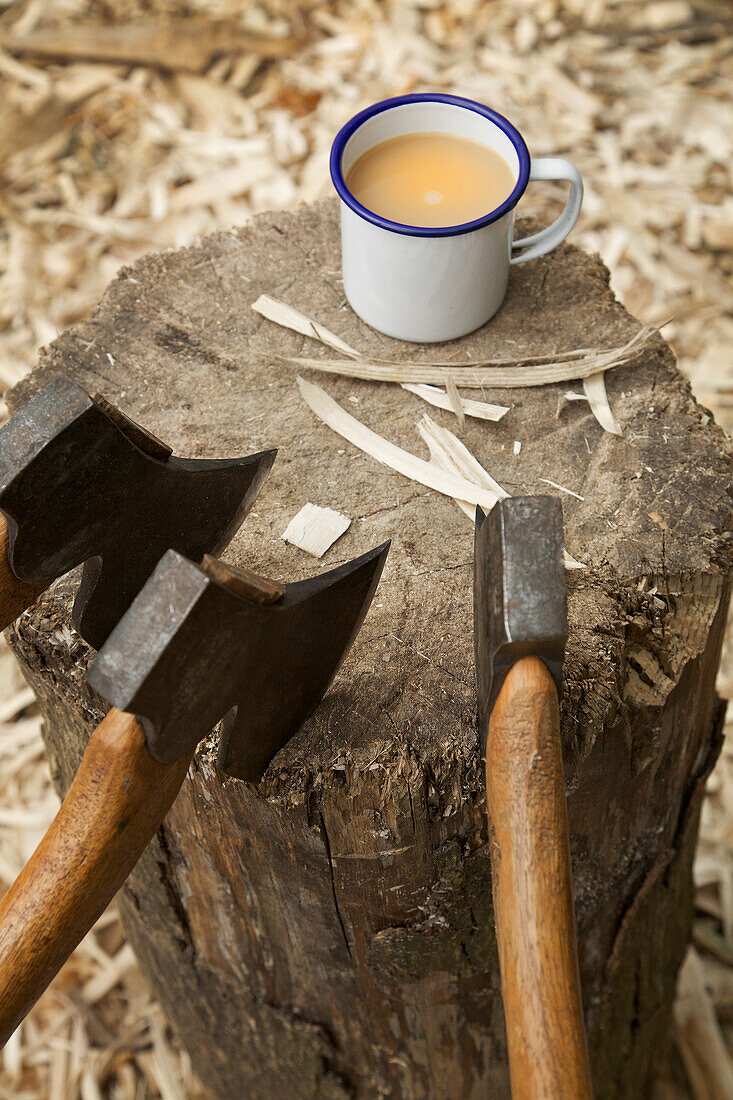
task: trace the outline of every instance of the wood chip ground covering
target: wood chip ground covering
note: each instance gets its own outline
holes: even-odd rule
[[[127,0],[101,5],[82,0],[0,0],[0,393],[22,377],[56,333],[87,315],[118,268],[146,250],[187,244],[204,232],[245,222],[255,211],[289,207],[329,192],[327,154],[335,130],[358,109],[382,97],[424,89],[450,91],[485,101],[508,115],[522,130],[533,153],[569,155],[583,174],[587,194],[574,242],[601,255],[611,269],[614,289],[634,315],[663,329],[700,398],[727,428],[733,426],[733,16],[724,0],[492,0],[339,0],[335,2]],[[0,1099],[35,1100],[201,1096],[187,1061],[152,1002],[110,908],[1,1055]],[[727,1096],[733,1035],[733,738],[729,738],[708,790],[696,868],[698,909],[694,947],[681,977],[668,1079],[659,1086],[659,1098]],[[56,803],[43,760],[37,712],[7,650],[0,651],[0,881],[11,882],[52,817]],[[548,219],[563,202],[560,185],[532,184],[519,209]],[[724,657],[721,693],[733,692],[733,638]]]

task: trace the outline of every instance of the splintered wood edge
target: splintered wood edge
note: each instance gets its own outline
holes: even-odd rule
[[[201,567],[212,579],[226,587],[236,595],[260,605],[267,605],[277,602],[285,596],[285,586],[278,582],[232,565],[223,562],[207,554],[202,558]]]

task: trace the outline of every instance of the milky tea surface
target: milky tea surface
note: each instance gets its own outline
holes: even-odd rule
[[[513,172],[502,156],[479,141],[442,132],[417,132],[391,138],[374,145],[358,158],[345,177],[346,186],[358,201],[369,210],[389,220],[416,227],[444,227],[462,224],[486,215],[508,198],[516,182]]]

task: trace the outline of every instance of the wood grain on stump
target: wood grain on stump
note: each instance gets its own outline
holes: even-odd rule
[[[269,292],[318,319],[360,349],[392,357],[495,357],[620,344],[639,328],[611,294],[603,263],[569,246],[512,271],[507,302],[487,328],[445,348],[405,346],[370,331],[347,308],[341,287],[336,205],[328,201],[207,238],[197,247],[149,256],[121,272],[91,319],[57,339],[12,399],[15,407],[59,371],[104,394],[185,456],[230,456],[277,445],[281,453],[250,517],[226,554],[229,561],[283,580],[298,579],[393,539],[378,595],[350,656],[319,711],[273,763],[257,788],[218,774],[211,745],[202,745],[174,808],[119,897],[123,923],[150,981],[213,1097],[319,1097],[485,1098],[509,1096],[486,834],[485,793],[476,736],[472,628],[472,526],[452,502],[378,465],[319,423],[300,400],[294,371],[276,356],[323,353],[313,342],[266,322],[249,308],[259,294]],[[511,494],[548,492],[547,477],[584,497],[563,496],[567,548],[590,568],[568,574],[570,623],[562,723],[584,998],[597,1097],[647,1097],[656,1057],[663,1056],[676,976],[689,931],[692,893],[690,870],[703,786],[720,744],[720,707],[713,690],[730,587],[731,468],[722,434],[692,396],[660,338],[635,363],[606,376],[624,438],[606,435],[581,402],[556,412],[564,385],[486,393],[513,409],[498,425],[467,420],[463,440]],[[101,706],[84,684],[90,651],[67,627],[74,577],[62,579],[15,627],[12,642],[43,705],[50,758],[59,787],[67,786]],[[326,389],[362,421],[409,450],[423,454],[415,425],[425,409],[417,397],[390,385],[321,377]],[[288,521],[308,500],[346,512],[355,522],[320,563],[279,539]],[[455,428],[452,416],[432,409],[436,420]]]

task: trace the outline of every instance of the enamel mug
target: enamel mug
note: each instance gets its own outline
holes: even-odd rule
[[[448,94],[426,93],[396,97],[373,104],[352,118],[339,132],[332,146],[330,164],[332,180],[340,198],[343,284],[350,306],[369,325],[391,337],[418,342],[446,341],[467,334],[487,322],[499,308],[506,293],[510,265],[527,261],[551,251],[568,236],[579,216],[583,192],[581,177],[572,163],[561,157],[531,158],[522,135],[505,117],[477,102]],[[478,140],[500,154],[509,165],[516,183],[504,202],[473,221],[449,227],[419,227],[393,222],[374,213],[355,200],[344,181],[355,161],[373,145],[394,137],[415,132],[441,132]],[[513,240],[514,209],[530,180],[568,180],[571,192],[562,214],[548,227],[521,240]]]

